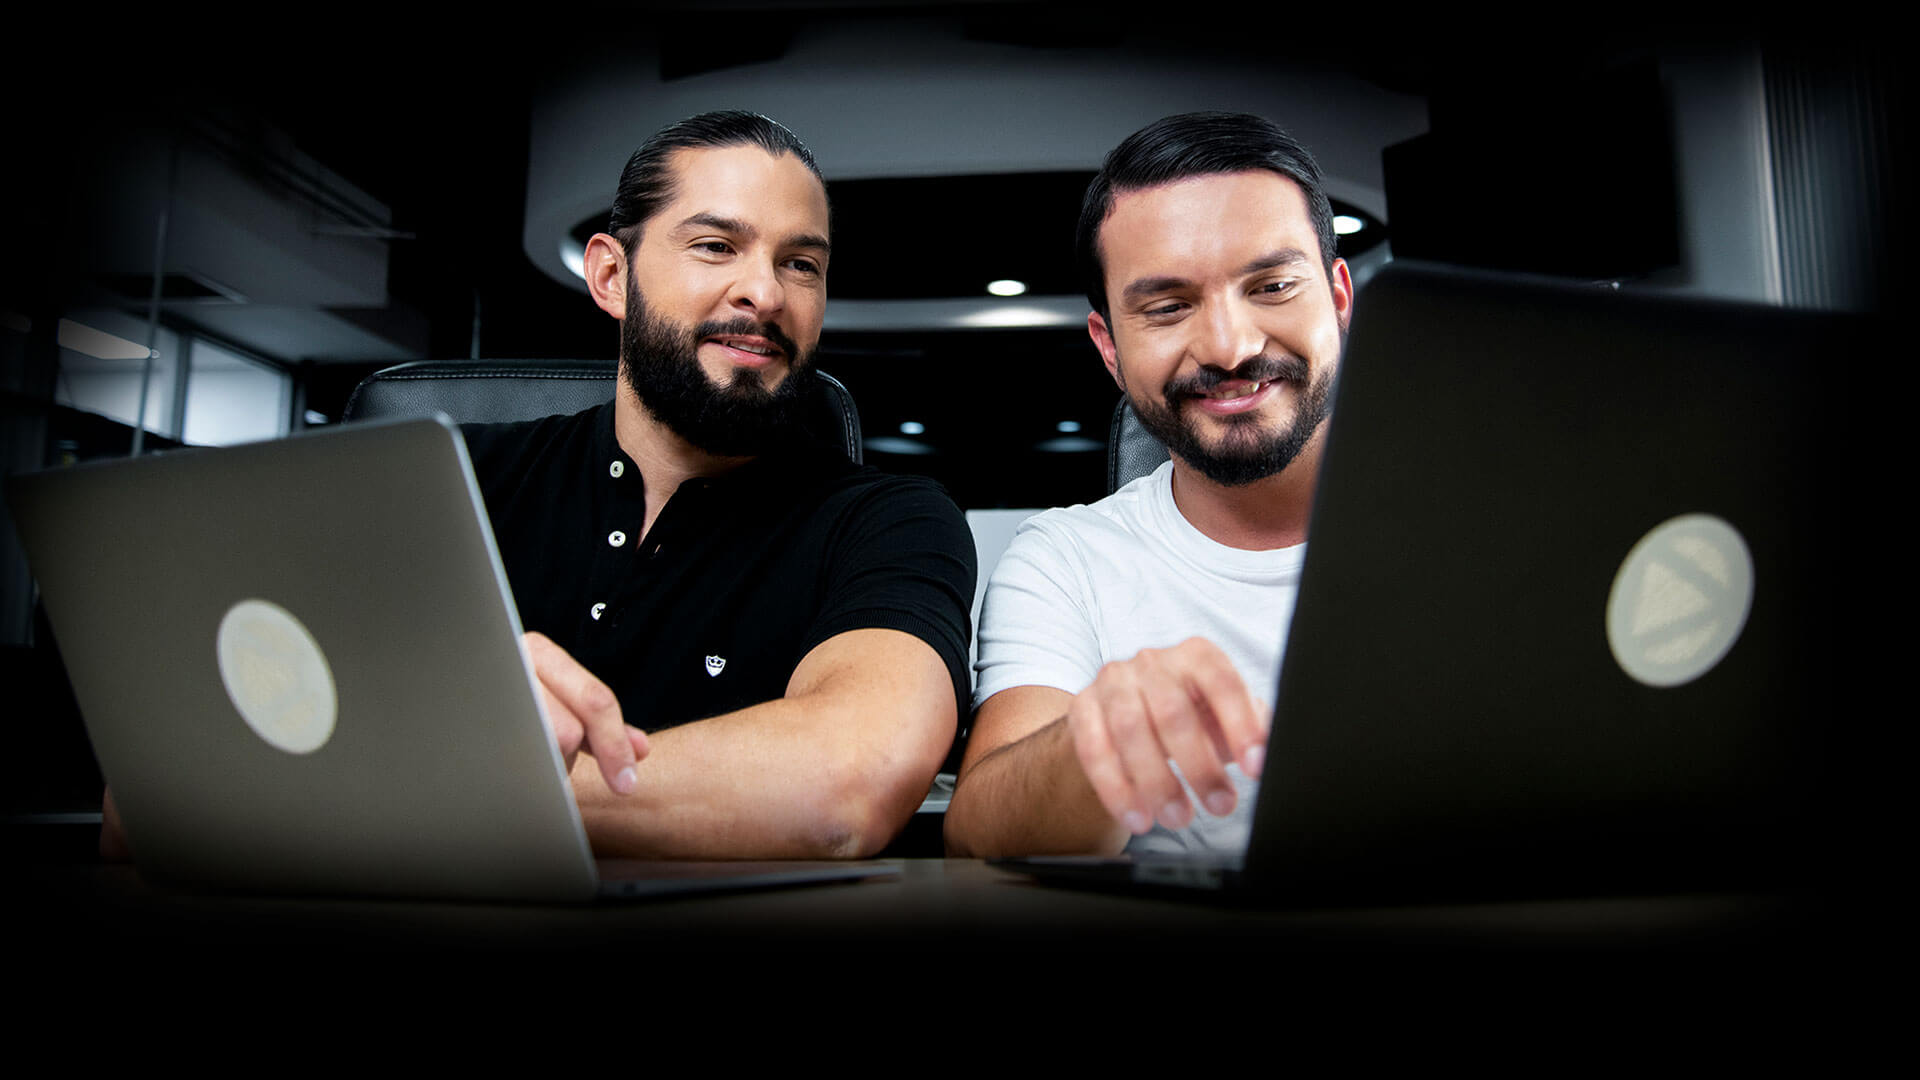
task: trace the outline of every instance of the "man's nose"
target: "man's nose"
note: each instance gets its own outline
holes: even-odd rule
[[[762,319],[770,318],[784,307],[784,287],[774,266],[764,260],[742,260],[742,272],[733,285],[730,303],[737,310],[749,312]]]
[[[1195,360],[1200,364],[1230,370],[1245,360],[1261,354],[1266,347],[1266,335],[1256,324],[1251,312],[1243,305],[1230,300],[1208,304],[1199,325],[1198,339],[1194,343]]]

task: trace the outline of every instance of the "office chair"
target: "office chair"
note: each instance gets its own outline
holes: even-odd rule
[[[1107,494],[1112,493],[1133,480],[1148,474],[1170,458],[1168,451],[1142,424],[1124,394],[1116,405],[1110,425]]]
[[[617,371],[615,361],[577,360],[498,361],[422,361],[406,363],[372,373],[355,388],[343,412],[344,421],[444,413],[456,424],[516,421],[577,412],[612,399]],[[809,416],[809,426],[824,442],[842,447],[853,464],[863,463],[861,428],[856,406],[844,385],[829,375],[816,371],[820,396]]]

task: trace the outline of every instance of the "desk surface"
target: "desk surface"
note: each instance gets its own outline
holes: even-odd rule
[[[14,896],[28,906],[9,925],[115,952],[280,949],[536,955],[577,951],[658,959],[668,954],[889,954],[903,949],[957,956],[1180,952],[1197,948],[1298,956],[1379,955],[1405,953],[1702,955],[1791,951],[1812,956],[1823,947],[1821,904],[1775,896],[1711,895],[1606,898],[1344,909],[1265,910],[1158,897],[1076,891],[1044,886],[974,860],[909,859],[896,878],[765,891],[602,903],[578,907],[191,894],[154,886],[123,865],[44,865],[27,867]]]

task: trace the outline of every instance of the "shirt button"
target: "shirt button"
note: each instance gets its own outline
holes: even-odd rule
[[[607,605],[604,603],[595,603],[590,610],[590,614],[593,619],[597,621],[601,618],[603,612]]]
[[[607,540],[611,547],[619,547],[623,545],[627,539],[626,534],[622,531],[616,530],[608,534]]]
[[[610,475],[614,478],[618,478],[622,476],[624,472],[624,463],[619,460],[614,460],[610,465],[609,469]]]

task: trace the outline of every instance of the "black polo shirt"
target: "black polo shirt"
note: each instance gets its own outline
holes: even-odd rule
[[[849,462],[836,450],[810,443],[768,455],[721,477],[686,481],[675,491],[643,540],[644,494],[640,471],[616,443],[612,402],[577,414],[511,424],[465,425],[464,434],[523,627],[547,635],[615,690],[628,723],[650,732],[783,697],[792,672],[811,648],[848,629],[889,628],[912,634],[933,647],[948,666],[961,718],[969,704],[968,640],[977,561],[970,533],[954,502],[930,479],[887,475]]]

